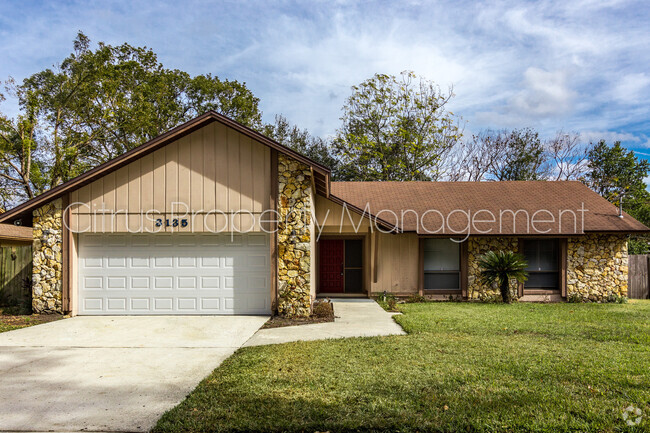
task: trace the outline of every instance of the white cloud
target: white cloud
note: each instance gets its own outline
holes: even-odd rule
[[[625,75],[615,84],[612,97],[624,104],[631,104],[641,102],[646,103],[650,94],[650,76],[644,72],[645,73],[636,73]]]
[[[632,142],[637,143],[641,141],[641,138],[635,135],[630,133],[611,131],[580,131],[580,137],[583,142],[591,142],[596,143],[601,140],[605,140],[607,143],[611,144],[617,141],[626,142]]]
[[[531,67],[525,70],[524,89],[519,92],[511,101],[513,108],[521,112],[535,116],[555,116],[566,113],[572,108],[572,102],[576,94],[568,86],[566,73],[562,71],[555,71],[551,72],[536,68]]]
[[[284,113],[291,121],[319,135],[332,134],[339,125],[340,109],[353,86],[379,72],[397,74],[406,68],[437,82],[444,88],[453,83],[456,95],[450,107],[467,120],[471,129],[531,126],[549,134],[559,129],[627,134],[637,137],[649,137],[650,97],[650,32],[646,31],[650,13],[643,0],[543,0],[536,2],[497,0],[487,2],[453,1],[417,1],[386,3],[313,1],[308,4],[289,0],[258,3],[225,0],[216,5],[204,0],[189,0],[182,6],[170,0],[153,3],[136,0],[91,4],[75,0],[54,6],[4,5],[0,20],[0,80],[12,74],[19,80],[60,60],[68,54],[77,29],[85,30],[93,40],[117,44],[124,42],[152,47],[166,66],[185,70],[194,74],[210,72],[221,77],[244,81],[261,100],[265,120],[271,121],[276,113]],[[7,101],[0,110],[12,112]],[[633,141],[641,146],[648,138]]]

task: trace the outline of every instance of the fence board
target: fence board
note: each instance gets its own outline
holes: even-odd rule
[[[630,255],[628,261],[628,297],[631,299],[650,299],[650,276],[649,271],[650,255]]]
[[[31,282],[32,274],[32,246],[4,246],[0,248],[0,305],[5,305],[20,304],[31,305],[31,287],[25,284],[26,278]]]

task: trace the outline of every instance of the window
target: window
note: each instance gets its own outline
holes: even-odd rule
[[[528,240],[523,241],[523,252],[529,266],[526,269],[529,274],[528,279],[524,284],[525,289],[559,290],[559,241],[556,239],[546,239]]]
[[[424,258],[424,290],[460,290],[460,243],[452,241],[451,239],[446,238],[444,239],[423,239]]]

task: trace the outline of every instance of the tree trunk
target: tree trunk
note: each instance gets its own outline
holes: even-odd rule
[[[500,281],[500,290],[503,302],[508,304],[511,303],[511,299],[509,283],[509,278],[505,277],[502,277]]]

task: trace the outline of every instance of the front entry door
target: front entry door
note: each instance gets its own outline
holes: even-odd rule
[[[344,240],[337,240],[323,239],[319,241],[319,256],[320,292],[325,293],[344,293]]]

